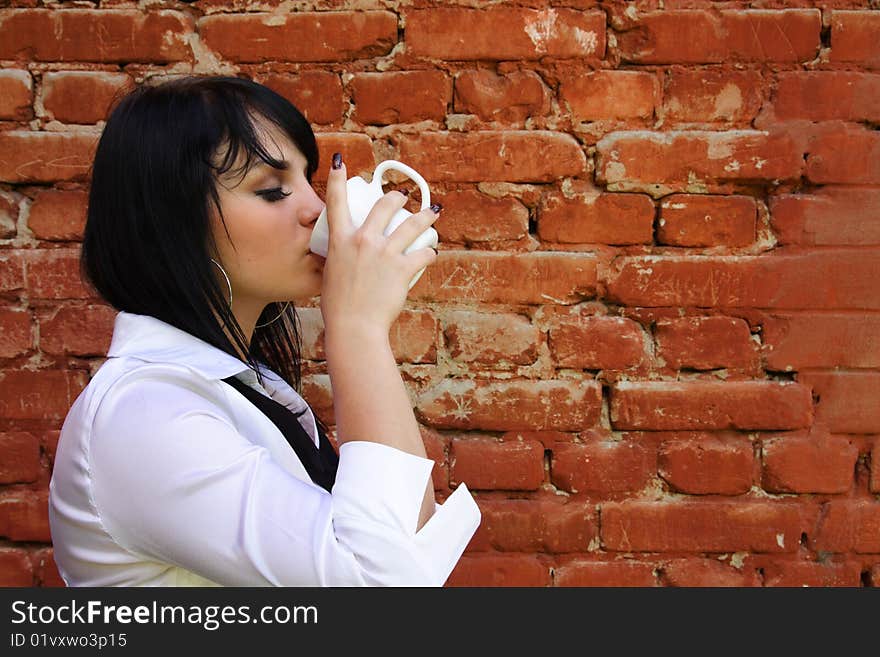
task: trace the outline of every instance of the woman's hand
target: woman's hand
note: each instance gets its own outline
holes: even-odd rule
[[[419,270],[434,262],[438,256],[430,246],[404,255],[404,250],[438,218],[438,213],[429,208],[411,215],[388,236],[383,235],[394,214],[404,206],[408,197],[397,191],[388,192],[378,200],[360,227],[355,227],[349,211],[346,186],[347,170],[336,153],[333,160],[341,166],[330,169],[326,191],[326,205],[329,237],[328,252],[324,268],[320,304],[326,334],[337,333],[348,334],[350,328],[375,332],[386,337],[405,303],[411,280]]]

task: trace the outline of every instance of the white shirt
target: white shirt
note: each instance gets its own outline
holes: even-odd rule
[[[49,489],[49,516],[56,564],[67,586],[440,586],[445,582],[480,523],[480,510],[464,484],[460,484],[419,531],[415,531],[425,491],[434,462],[376,442],[350,441],[340,445],[338,470],[332,494],[312,482],[298,457],[277,427],[239,392],[219,379],[240,373],[243,381],[261,390],[252,371],[238,359],[152,316],[118,313],[108,357],[73,404],[63,424]],[[292,387],[263,365],[265,393],[295,412],[309,406]],[[310,410],[299,419],[318,444],[314,416]]]

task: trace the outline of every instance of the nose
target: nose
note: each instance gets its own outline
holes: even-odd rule
[[[304,210],[301,215],[301,222],[307,226],[314,224],[317,220],[325,206],[324,202],[318,196],[310,186],[309,188],[311,193],[307,203],[305,205]]]

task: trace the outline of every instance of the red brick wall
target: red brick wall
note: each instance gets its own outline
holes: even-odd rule
[[[91,152],[113,93],[152,75],[196,72],[245,74],[277,90],[302,108],[319,135],[324,175],[329,153],[342,149],[351,170],[367,172],[382,159],[399,158],[422,171],[445,210],[438,222],[442,255],[417,284],[393,333],[393,344],[422,421],[440,499],[461,481],[475,491],[485,518],[449,585],[852,586],[880,584],[880,97],[880,14],[877,3],[840,0],[788,2],[526,0],[518,3],[317,1],[296,14],[249,12],[220,0],[184,3],[73,2],[48,10],[35,0],[13,0],[0,13],[0,576],[3,585],[59,584],[51,557],[45,495],[61,421],[108,347],[114,312],[86,292],[76,275]],[[301,310],[306,334],[306,395],[325,419],[333,420],[317,303]]]

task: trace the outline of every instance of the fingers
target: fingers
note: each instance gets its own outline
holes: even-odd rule
[[[340,153],[334,153],[332,162],[326,185],[326,206],[329,235],[333,235],[340,231],[349,229],[353,226],[348,205],[346,183],[347,179],[346,170]]]
[[[365,220],[363,226],[363,230],[373,232],[383,236],[394,216],[406,203],[408,199],[408,195],[396,190],[386,193],[378,200],[370,211]]]
[[[413,214],[400,224],[389,236],[389,248],[396,252],[403,251],[410,246],[417,237],[423,233],[426,229],[434,224],[439,217],[442,206],[436,203],[427,208],[419,212]]]

